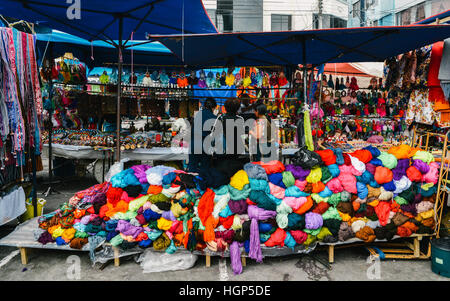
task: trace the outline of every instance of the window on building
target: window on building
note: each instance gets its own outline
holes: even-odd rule
[[[322,17],[323,17],[322,28],[346,28],[347,26],[347,21],[336,16],[328,14],[323,14]],[[313,29],[319,29],[319,21],[318,14],[313,14]]]
[[[425,3],[422,3],[416,6],[415,22],[420,21],[420,20],[425,19]]]
[[[425,2],[410,7],[396,14],[396,24],[399,25],[409,25],[425,18]]]
[[[286,15],[272,14],[271,17],[271,30],[274,31],[282,31],[291,30],[292,25],[291,22],[292,22],[291,19],[292,19],[291,15]]]
[[[347,26],[347,21],[338,17],[334,16],[335,15],[330,15],[330,28],[346,28]]]
[[[232,32],[233,30],[233,1],[227,0],[218,0],[217,2],[216,19],[216,27],[217,27],[219,31],[226,32]]]
[[[353,4],[352,17],[357,18],[359,18],[360,15],[361,5],[360,1],[358,1]]]

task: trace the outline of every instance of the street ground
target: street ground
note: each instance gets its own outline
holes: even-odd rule
[[[432,272],[430,260],[396,260],[370,261],[368,251],[363,247],[354,247],[335,250],[335,262],[327,268],[328,256],[324,249],[317,249],[310,255],[295,255],[265,258],[262,264],[257,263],[247,258],[247,266],[243,268],[243,273],[239,275],[234,275],[231,268],[229,258],[211,257],[211,267],[205,267],[205,257],[199,256],[195,266],[188,270],[153,273],[145,273],[133,256],[122,258],[120,266],[115,267],[112,261],[103,267],[99,264],[92,266],[88,252],[31,249],[28,256],[29,260],[27,265],[22,265],[16,247],[0,247],[0,280],[87,280],[148,280],[209,281],[213,280],[246,281],[263,281],[336,280],[381,281],[386,280],[395,281],[399,280],[432,281],[449,281],[450,279],[436,274]],[[56,209],[76,192],[96,184],[94,178],[89,174],[82,178],[77,178],[62,184],[57,184],[53,187],[61,194],[52,194],[45,197],[41,194],[47,189],[41,182],[46,179],[46,172],[40,172],[38,196],[45,198],[47,202],[44,209],[45,213]],[[17,222],[12,222],[6,225],[0,226],[0,238],[5,236],[13,230]],[[73,277],[73,271],[74,255],[79,257],[74,260],[80,262],[80,271],[78,279]]]

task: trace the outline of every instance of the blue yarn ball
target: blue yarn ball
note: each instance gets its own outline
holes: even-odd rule
[[[369,163],[370,163],[376,166],[383,166],[383,164],[381,160],[377,158],[373,158]]]
[[[146,209],[145,211],[144,209],[143,215],[146,221],[152,220],[156,220],[160,218],[162,215],[158,213],[153,211],[150,209]]]
[[[356,177],[358,181],[363,183],[365,184],[369,184],[374,178],[372,174],[369,171],[365,170],[361,176],[358,176]]]
[[[118,231],[111,231],[107,233],[106,237],[106,241],[108,242],[114,237],[120,234],[120,232]]]
[[[246,240],[245,242],[244,240],[244,247],[247,254],[250,252],[250,240]]]
[[[264,233],[268,232],[272,229],[272,225],[267,223],[259,223],[258,228],[259,226],[259,231],[260,233]]]
[[[286,189],[286,187],[282,180],[283,180],[283,178],[282,173],[274,173],[269,175],[268,176],[269,182],[270,182],[275,185],[279,186],[285,189]]]
[[[381,154],[380,150],[370,145],[370,146],[365,147],[364,149],[369,150],[372,155],[372,157],[376,158],[377,157]]]
[[[393,181],[390,181],[390,182],[382,184],[383,188],[387,191],[395,191],[396,189],[396,187]]]
[[[360,182],[357,182],[357,194],[360,199],[365,199],[368,195],[368,189],[366,185]]]
[[[372,180],[369,184],[369,185],[374,188],[378,188],[381,186],[374,180]]]
[[[143,248],[147,248],[151,246],[153,242],[152,240],[148,239],[147,240],[143,240],[139,242],[139,247]]]
[[[339,176],[340,172],[338,164],[332,164],[328,166],[328,168],[333,178],[335,178]]]
[[[294,248],[296,244],[296,242],[292,236],[289,231],[286,231],[286,237],[284,241],[285,246],[290,247],[288,248],[294,249]]]
[[[146,195],[149,187],[151,185],[147,183],[144,184],[141,184],[142,187],[141,194]]]
[[[62,245],[66,245],[67,244],[64,239],[60,236],[56,238],[56,244],[60,246]]]
[[[325,185],[325,189],[319,193],[318,194],[319,196],[324,198],[329,197],[334,193],[326,186]]]

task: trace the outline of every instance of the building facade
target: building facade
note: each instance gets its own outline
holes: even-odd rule
[[[348,27],[381,26],[393,26],[408,25],[423,19],[447,10],[450,9],[450,0],[348,0]]]
[[[220,32],[241,32],[264,31],[305,30],[311,29],[326,28],[347,27],[348,8],[346,0],[203,0],[204,5],[212,21]]]

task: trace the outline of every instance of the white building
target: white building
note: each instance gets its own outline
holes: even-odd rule
[[[348,0],[348,9],[349,13],[347,27],[374,26],[391,26],[408,25],[437,14],[450,9],[450,0]]]
[[[220,32],[240,32],[263,31],[298,30],[303,30],[320,28],[328,28],[347,27],[348,5],[346,0],[203,0],[204,5],[211,19]],[[321,27],[318,17],[321,3],[322,23]]]

